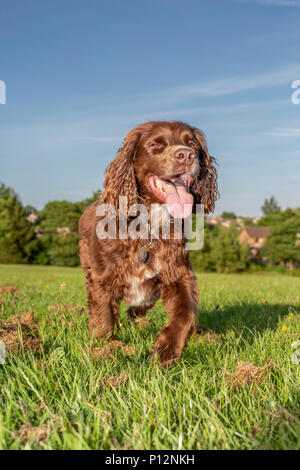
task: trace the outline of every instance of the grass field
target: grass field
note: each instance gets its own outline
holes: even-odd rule
[[[297,347],[292,347],[300,338],[300,279],[275,275],[231,275],[199,274],[200,297],[199,306],[199,322],[210,329],[192,337],[178,364],[168,369],[162,369],[149,355],[156,333],[165,321],[165,310],[160,302],[147,315],[148,320],[138,325],[132,324],[126,319],[126,306],[121,307],[121,329],[116,336],[115,350],[88,337],[86,312],[74,307],[85,306],[86,301],[83,276],[80,269],[2,265],[0,269],[0,286],[15,286],[18,290],[0,293],[0,341],[6,333],[9,339],[6,363],[0,366],[0,449],[293,449],[300,448],[300,367],[297,363]],[[23,317],[23,325],[11,316],[33,310],[36,324],[32,322],[32,314]],[[39,353],[39,338],[43,347]]]

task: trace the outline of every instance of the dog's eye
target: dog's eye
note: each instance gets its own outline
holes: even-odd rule
[[[194,141],[192,140],[191,139],[188,143],[188,146],[194,148],[196,147],[196,145]]]
[[[153,143],[150,143],[149,147],[152,148],[158,148],[162,146],[162,144],[155,142],[151,142]]]

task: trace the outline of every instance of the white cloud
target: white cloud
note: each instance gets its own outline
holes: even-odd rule
[[[205,114],[207,119],[212,116],[215,124],[215,115],[224,115],[226,116],[244,113],[252,110],[256,111],[260,109],[267,110],[272,110],[283,106],[290,102],[281,98],[277,100],[276,100],[245,102],[237,104],[203,106],[199,106],[184,108],[176,108],[163,110],[154,112],[150,111],[147,113],[137,113],[123,117],[122,114],[122,122],[132,125],[150,120],[179,119],[183,119],[183,116],[197,116]],[[225,125],[224,120],[221,120],[221,126]]]
[[[300,8],[300,4],[299,0],[238,0],[240,4],[241,3],[255,3],[268,6],[280,6],[287,7]]]
[[[171,94],[178,97],[179,95],[184,96],[192,95],[213,96],[229,95],[243,91],[254,89],[272,87],[284,84],[285,83],[291,83],[296,77],[300,76],[300,64],[295,64],[278,70],[257,75],[236,77],[227,78],[223,78],[201,84],[190,85],[179,87],[170,91]]]
[[[263,134],[266,135],[278,137],[287,137],[289,138],[300,137],[300,128],[277,128],[272,131],[266,132]]]

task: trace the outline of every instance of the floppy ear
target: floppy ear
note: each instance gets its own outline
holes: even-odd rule
[[[135,156],[140,136],[140,132],[133,130],[126,135],[123,146],[119,150],[116,157],[107,167],[105,177],[104,188],[101,199],[103,203],[111,204],[118,208],[119,204],[119,196],[127,196],[128,207],[138,202],[138,190],[136,178],[133,166]]]
[[[214,212],[215,201],[218,199],[219,195],[217,183],[217,173],[215,167],[215,159],[209,155],[204,134],[196,128],[192,129],[199,145],[199,160],[200,168],[198,176],[191,186],[191,191],[194,197],[195,204],[204,204],[204,213]]]

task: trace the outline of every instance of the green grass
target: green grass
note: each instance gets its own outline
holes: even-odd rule
[[[214,449],[300,449],[299,399],[300,365],[293,364],[291,343],[300,338],[300,279],[274,275],[231,275],[199,274],[200,297],[199,306],[199,322],[214,330],[216,336],[193,337],[177,365],[166,370],[153,363],[149,353],[157,332],[165,322],[165,312],[160,302],[148,313],[149,327],[143,330],[127,321],[125,305],[121,309],[121,329],[116,338],[134,347],[136,353],[131,357],[119,350],[116,362],[106,358],[94,360],[81,349],[100,344],[88,336],[86,315],[77,312],[51,313],[47,307],[61,303],[85,306],[86,300],[83,275],[80,269],[2,265],[0,269],[0,285],[14,285],[22,289],[17,295],[7,294],[0,297],[4,302],[0,307],[0,318],[7,319],[13,314],[33,309],[44,347],[42,356],[26,350],[18,354],[8,353],[6,364],[0,366],[0,449],[114,449],[118,448],[147,449]],[[274,363],[273,369],[267,369],[264,384],[253,383],[234,388],[229,380],[239,361],[251,362],[256,366],[264,366],[271,358]],[[102,378],[126,374],[127,380],[117,387],[108,387]],[[38,429],[46,429],[46,436],[38,438]],[[19,430],[33,429],[26,438]],[[61,291],[60,284],[65,282],[66,288]]]

